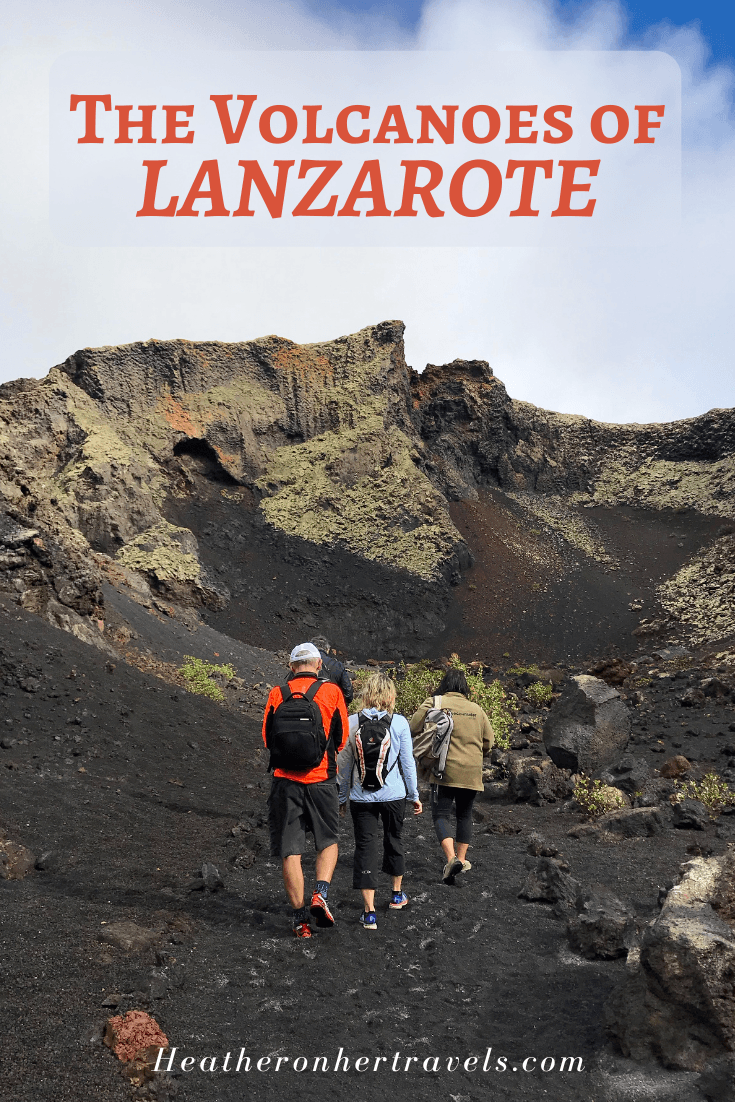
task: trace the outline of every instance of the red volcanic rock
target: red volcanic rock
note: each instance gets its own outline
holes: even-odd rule
[[[168,1040],[156,1021],[145,1012],[138,1010],[130,1010],[123,1016],[117,1015],[108,1019],[104,1035],[104,1042],[122,1062],[134,1061],[137,1055],[150,1048],[158,1049],[168,1047]]]
[[[677,755],[663,763],[660,769],[661,776],[667,778],[676,778],[681,776],[690,771],[692,767],[690,762],[682,755]]]

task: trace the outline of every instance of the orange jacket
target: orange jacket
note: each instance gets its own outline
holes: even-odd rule
[[[324,730],[328,737],[327,749],[319,765],[305,773],[292,773],[277,768],[274,772],[274,776],[287,778],[307,785],[335,778],[337,773],[336,756],[346,743],[349,727],[349,720],[342,691],[334,682],[324,681],[316,693],[314,699],[321,712]],[[282,701],[283,697],[279,686],[275,686],[271,691],[265,709],[262,728],[262,737],[267,746],[266,731],[269,718]],[[287,679],[292,691],[306,692],[317,675],[312,673],[300,673],[296,675],[292,674]]]

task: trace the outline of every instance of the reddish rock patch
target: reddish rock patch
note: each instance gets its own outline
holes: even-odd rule
[[[122,1062],[128,1062],[144,1055],[144,1050],[166,1048],[169,1042],[156,1021],[148,1014],[139,1010],[130,1010],[123,1016],[117,1015],[108,1019],[104,1035],[104,1042]]]

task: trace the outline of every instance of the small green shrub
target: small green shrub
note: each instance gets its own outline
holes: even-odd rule
[[[535,663],[527,666],[520,666],[520,665],[512,667],[507,670],[507,675],[517,677],[525,673],[526,673],[536,676],[540,676],[540,668]]]
[[[550,705],[553,695],[553,685],[549,683],[536,682],[529,685],[526,689],[525,694],[527,701],[536,707],[540,707]]]
[[[235,670],[230,664],[216,665],[194,657],[186,655],[184,664],[178,671],[186,681],[188,691],[200,695],[204,695],[216,701],[224,701],[224,694],[221,687],[214,678],[218,676],[228,681],[235,677]]]
[[[409,665],[401,663],[397,671],[396,688],[397,686],[396,711],[410,718],[427,697],[431,695],[441,679],[442,673],[436,670],[431,662],[427,660],[422,660],[417,663]]]
[[[600,780],[592,780],[585,776],[579,776],[574,791],[574,800],[588,819],[596,818],[609,811],[627,806],[625,799],[619,790],[606,785]]]
[[[498,680],[486,685],[481,672],[472,670],[460,660],[458,655],[453,654],[450,659],[451,667],[462,670],[467,680],[470,699],[482,707],[490,719],[495,735],[496,745],[504,750],[510,747],[510,731],[513,725],[517,706],[516,698],[507,694]],[[401,665],[398,670],[396,710],[409,717],[413,714],[428,696],[432,695],[442,676],[429,661],[424,660],[409,666]]]
[[[692,780],[685,782],[677,781],[677,789],[672,798],[675,802],[679,802],[685,799],[696,799],[705,805],[711,813],[718,814],[726,807],[735,804],[735,794],[721,777],[713,771],[703,777],[699,782]]]
[[[348,709],[349,713],[354,713],[358,711],[361,703],[360,699],[362,690],[365,683],[375,670],[369,669],[359,669],[354,671],[350,670],[350,675],[352,682],[354,695]]]

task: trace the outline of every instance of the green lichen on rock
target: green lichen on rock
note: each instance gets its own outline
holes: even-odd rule
[[[550,495],[535,495],[527,493],[511,493],[507,495],[532,514],[542,520],[576,550],[597,561],[606,565],[615,565],[615,560],[586,520],[575,508],[570,506],[568,499]]]
[[[165,495],[164,479],[149,451],[139,441],[146,438],[139,425],[127,426],[121,421],[116,430],[86,394],[65,380],[64,392],[66,411],[70,423],[76,425],[85,435],[73,456],[56,477],[56,487],[59,492],[68,492],[79,479],[88,477],[89,472],[99,475],[100,479],[109,482],[134,470],[139,479],[145,479],[146,487],[150,494],[162,500]],[[50,377],[59,372],[51,372]]]
[[[649,458],[641,462],[639,451],[621,449],[621,454],[605,464],[595,482],[593,496],[594,503],[606,505],[634,505],[646,508],[680,510],[695,509],[701,513],[726,517],[735,517],[735,457],[729,456],[716,461],[706,460],[670,460]]]
[[[661,604],[687,628],[692,642],[698,644],[723,638],[735,632],[735,535],[729,534],[718,539],[706,549],[692,557],[676,574],[659,587],[658,594]]]
[[[201,576],[201,568],[197,554],[197,542],[189,529],[177,527],[163,520],[135,537],[117,553],[116,560],[128,569],[153,576],[160,582],[199,583]]]
[[[443,498],[416,465],[413,444],[397,427],[384,430],[381,417],[362,413],[360,428],[322,435],[303,444],[279,448],[269,462],[267,473],[258,483],[260,490],[270,494],[260,505],[268,523],[292,535],[326,546],[339,546],[355,554],[383,564],[405,569],[426,578],[434,578],[461,538],[443,506]]]

